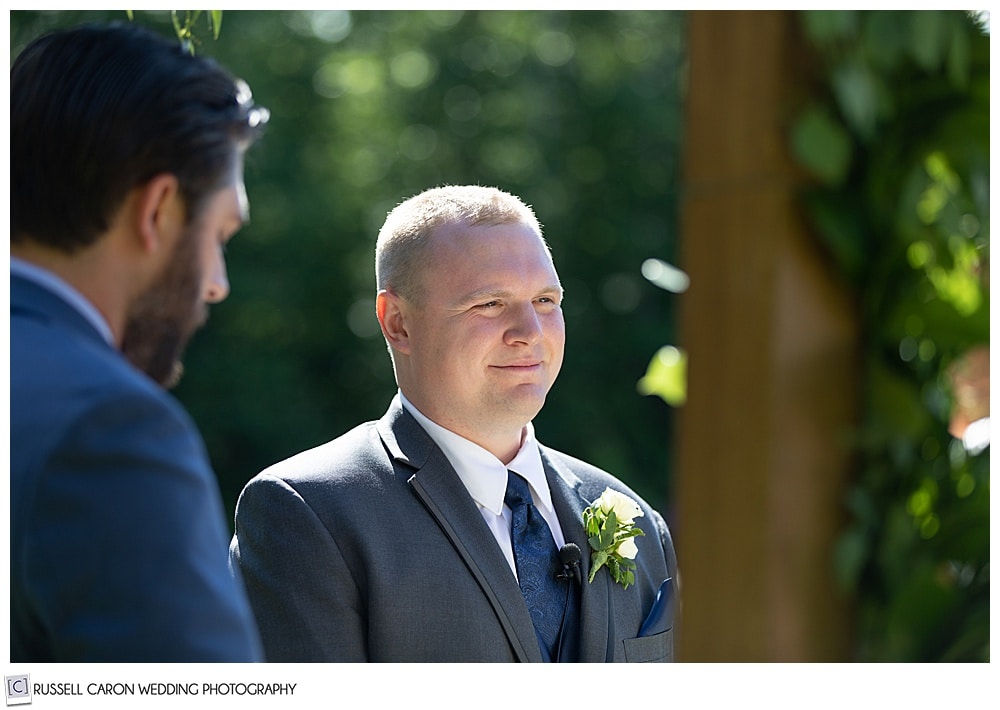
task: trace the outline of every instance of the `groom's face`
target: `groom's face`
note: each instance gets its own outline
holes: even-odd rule
[[[561,367],[566,334],[561,306],[562,291],[552,259],[540,235],[527,225],[517,223],[488,226],[440,228],[431,238],[432,257],[422,279],[423,289],[419,305],[404,303],[409,326],[410,361],[419,400],[418,408],[438,423],[463,435],[522,427],[538,413]]]

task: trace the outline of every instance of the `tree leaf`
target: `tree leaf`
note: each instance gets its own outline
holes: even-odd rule
[[[641,395],[654,395],[658,396],[671,406],[681,406],[686,400],[687,368],[687,352],[672,346],[662,346],[650,361],[645,374],[637,383],[637,389]]]
[[[217,40],[220,36],[223,12],[222,10],[211,10],[209,13],[209,21],[210,27],[213,33],[213,38]]]
[[[849,124],[866,142],[871,140],[875,134],[880,93],[877,79],[862,62],[853,61],[839,65],[834,71],[831,79],[833,89],[842,113]]]
[[[851,140],[846,130],[825,111],[816,106],[810,106],[799,118],[793,126],[791,139],[793,151],[804,166],[824,181],[832,185],[840,185],[844,180],[851,162],[852,152]]]

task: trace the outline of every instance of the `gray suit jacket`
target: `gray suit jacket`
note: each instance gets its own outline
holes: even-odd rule
[[[397,395],[381,420],[360,425],[337,439],[276,464],[254,477],[243,490],[236,509],[236,532],[231,544],[231,562],[245,580],[269,661],[289,662],[310,661],[469,662],[542,661],[529,612],[512,572],[471,497],[440,448],[402,407]],[[576,542],[584,552],[582,570],[580,660],[585,662],[673,660],[673,625],[670,614],[652,634],[636,638],[662,581],[677,574],[673,545],[663,518],[620,481],[593,466],[543,446],[541,453],[553,500],[567,542]],[[625,591],[602,569],[589,584],[589,550],[581,512],[609,486],[638,500],[645,514],[636,521],[646,534],[638,539],[636,582]]]

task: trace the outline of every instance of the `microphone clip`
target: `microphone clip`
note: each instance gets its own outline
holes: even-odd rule
[[[580,563],[582,556],[579,546],[574,543],[568,543],[558,550],[559,559],[564,569],[556,574],[556,578],[562,581],[568,581],[574,578],[578,585],[582,585],[582,574],[580,568]]]

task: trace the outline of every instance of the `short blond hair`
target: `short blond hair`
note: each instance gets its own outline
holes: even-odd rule
[[[376,286],[378,290],[390,289],[408,300],[415,301],[421,297],[423,288],[420,278],[427,265],[427,244],[434,231],[444,226],[494,226],[504,224],[526,224],[542,238],[542,228],[532,209],[519,198],[498,188],[473,185],[460,186],[445,186],[428,189],[402,202],[389,212],[377,238],[375,254]]]

